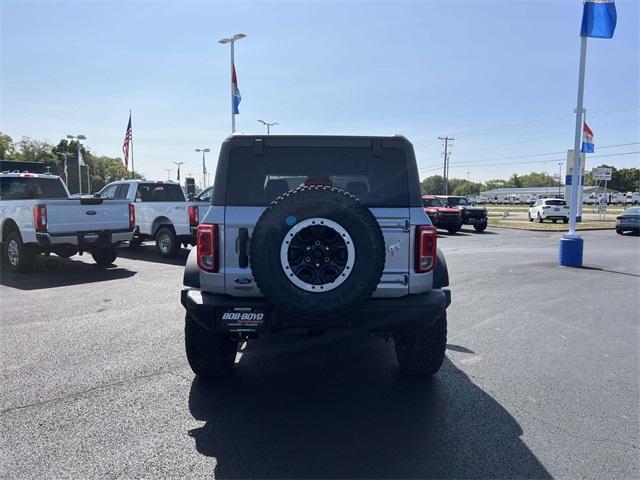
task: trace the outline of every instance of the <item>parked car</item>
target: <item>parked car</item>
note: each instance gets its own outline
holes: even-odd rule
[[[122,199],[134,203],[136,207],[136,229],[133,244],[138,244],[145,240],[151,239],[155,240],[157,253],[163,257],[173,257],[177,255],[182,245],[195,245],[195,229],[198,219],[198,206],[188,201],[180,185],[175,182],[167,181],[127,180],[114,182],[105,186],[98,194],[101,198],[107,200]]]
[[[429,376],[440,370],[446,347],[446,309],[450,302],[446,261],[437,248],[437,232],[423,209],[417,167],[412,145],[403,137],[273,136],[267,137],[235,135],[223,142],[217,166],[213,202],[197,229],[197,248],[192,250],[186,263],[181,301],[186,310],[185,336],[187,360],[195,374],[206,376],[228,373],[234,365],[238,343],[293,328],[320,330],[348,328],[393,337],[401,372]]]
[[[530,222],[536,220],[540,223],[549,218],[554,223],[561,219],[565,223],[569,222],[570,209],[565,200],[554,198],[547,198],[545,199],[540,199],[532,204],[528,211],[528,218]]]
[[[426,195],[422,197],[423,205],[425,211],[429,217],[433,225],[441,229],[445,229],[449,231],[449,233],[454,234],[460,230],[462,226],[462,218],[460,210],[456,208],[445,207],[437,197],[432,195]]]
[[[476,232],[481,232],[487,229],[488,221],[487,210],[483,207],[475,207],[466,197],[460,196],[437,196],[446,207],[457,208],[461,213],[462,225],[472,225]]]
[[[191,231],[194,238],[196,234],[196,229],[200,219],[203,218],[211,204],[213,199],[213,187],[207,187],[190,200],[190,205],[189,211]],[[195,209],[190,207],[195,205]]]
[[[621,216],[616,217],[616,232],[621,235],[629,230],[637,235],[640,234],[640,207],[630,207],[632,208],[627,208]]]
[[[71,198],[67,189],[60,177],[52,175],[24,173],[0,173],[0,215],[2,260],[9,269],[17,271],[28,271],[33,268],[37,254],[54,254],[67,258],[77,253],[89,252],[98,265],[111,265],[117,257],[117,248],[125,245],[132,239],[135,223],[135,206],[125,200],[105,204],[100,198]]]

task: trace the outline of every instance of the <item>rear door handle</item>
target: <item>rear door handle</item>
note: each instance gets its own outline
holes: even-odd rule
[[[247,246],[249,237],[248,236],[248,228],[239,228],[239,257],[238,264],[240,268],[248,268],[248,261]]]

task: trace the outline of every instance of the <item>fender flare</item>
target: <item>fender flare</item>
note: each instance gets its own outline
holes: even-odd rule
[[[194,247],[190,252],[186,262],[183,277],[183,284],[185,287],[200,288],[200,271],[197,264],[197,251]]]
[[[442,250],[439,247],[437,250],[437,259],[436,264],[433,275],[433,288],[441,288],[449,286],[449,278],[447,264]]]

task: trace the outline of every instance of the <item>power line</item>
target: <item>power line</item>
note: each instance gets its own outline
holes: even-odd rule
[[[521,162],[492,163],[485,163],[479,164],[465,163],[461,162],[454,165],[454,168],[462,168],[472,166],[496,166],[517,165],[521,165],[541,163],[548,163],[567,160],[564,158],[553,158],[555,159],[543,160],[537,160]],[[633,151],[629,152],[623,152],[611,154],[599,155],[590,155],[587,159],[614,157],[626,155],[640,154],[640,151]],[[439,169],[441,167],[437,167],[423,168],[419,169],[420,172],[426,172]]]

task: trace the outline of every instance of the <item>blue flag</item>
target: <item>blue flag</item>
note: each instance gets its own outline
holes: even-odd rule
[[[585,0],[583,10],[582,23],[580,37],[604,38],[609,39],[613,37],[614,31],[616,26],[617,16],[614,0]]]

